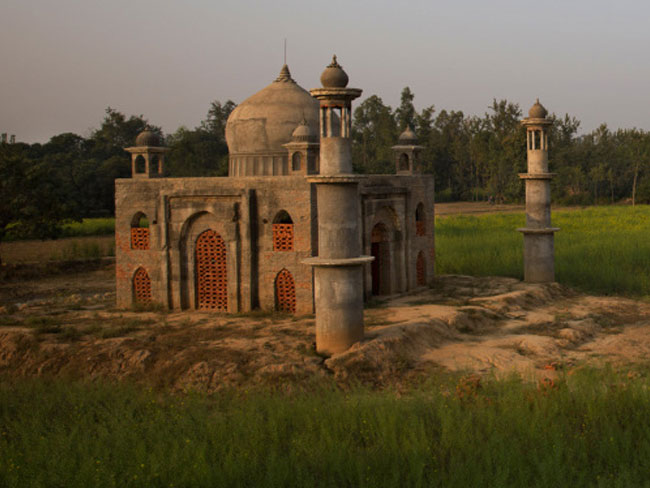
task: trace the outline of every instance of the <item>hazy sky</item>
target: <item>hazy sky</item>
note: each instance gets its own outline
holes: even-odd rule
[[[493,98],[507,98],[527,109],[537,96],[550,111],[562,115],[567,112],[582,121],[581,131],[590,131],[605,121],[611,128],[634,127],[650,130],[650,2],[618,0],[508,1],[503,0],[403,1],[187,0],[183,1],[157,0],[4,0],[0,1],[0,132],[16,134],[18,141],[45,142],[53,135],[70,131],[85,135],[98,126],[108,105],[128,115],[141,114],[170,133],[182,125],[192,128],[202,121],[212,100],[240,102],[275,79],[283,63],[283,38],[288,38],[288,63],[294,78],[306,89],[318,87],[320,73],[335,52],[350,78],[350,86],[364,89],[364,97],[375,93],[394,108],[404,85],[413,89],[417,109],[430,105],[482,115]]]

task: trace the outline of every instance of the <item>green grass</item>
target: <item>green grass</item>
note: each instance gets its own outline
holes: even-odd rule
[[[608,294],[623,294],[637,296],[649,296],[650,290],[650,206],[609,206],[553,212],[552,224],[561,229],[555,236],[556,278],[558,282],[589,292]],[[478,216],[453,216],[436,218],[436,269],[439,274],[465,274],[481,276],[494,275],[523,278],[523,236],[514,229],[525,226],[524,214],[515,213]]]
[[[62,229],[61,237],[79,237],[90,236],[109,235],[114,233],[115,225],[115,219],[112,217],[108,218],[89,218],[85,219],[81,222],[70,222],[64,225]],[[12,232],[11,226],[9,226],[7,233],[3,240],[7,242],[12,241],[20,240],[21,237]],[[28,235],[26,238],[30,238]]]
[[[567,377],[550,389],[515,379],[477,383],[449,376],[399,395],[392,391],[373,392],[358,388],[345,392],[328,386],[290,394],[270,391],[226,392],[210,395],[175,395],[157,393],[134,386],[43,380],[0,380],[0,485],[4,487],[126,487],[329,486],[333,487],[434,486],[456,487],[479,486],[622,486],[647,486],[650,466],[650,386],[647,378],[617,374],[609,370],[586,370]]]
[[[85,219],[81,222],[74,222],[64,225],[62,237],[96,236],[99,235],[109,235],[114,233],[115,229],[115,219],[112,217],[108,218],[93,218]]]

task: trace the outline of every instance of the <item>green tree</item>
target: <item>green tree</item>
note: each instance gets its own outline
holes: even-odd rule
[[[354,111],[352,130],[353,148],[352,148],[354,171],[362,173],[394,173],[393,153],[391,147],[396,144],[398,135],[397,126],[390,106],[385,105],[380,97],[372,95],[361,103]]]
[[[413,127],[416,116],[416,111],[413,103],[414,95],[408,86],[402,89],[400,106],[395,110],[395,117],[398,129],[403,132],[408,126]]]
[[[43,239],[54,238],[60,235],[63,223],[71,219],[79,220],[78,206],[70,198],[63,172],[42,160],[33,160],[28,158],[29,149],[28,145],[0,143],[0,242],[4,239],[8,230],[17,237],[27,237]]]

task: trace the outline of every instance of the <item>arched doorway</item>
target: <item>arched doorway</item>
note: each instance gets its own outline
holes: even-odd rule
[[[275,282],[276,310],[289,313],[295,313],[296,309],[296,300],[295,283],[290,271],[283,269],[278,273]]]
[[[199,235],[196,242],[195,264],[196,282],[196,292],[197,308],[227,311],[228,303],[227,271],[226,260],[226,247],[223,239],[215,230],[208,229]]]
[[[390,259],[389,232],[385,224],[380,222],[375,225],[371,232],[371,254],[375,259],[371,262],[372,292],[373,295],[384,295],[390,293]]]

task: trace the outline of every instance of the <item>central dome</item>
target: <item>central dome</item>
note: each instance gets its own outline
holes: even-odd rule
[[[303,120],[312,133],[318,134],[319,122],[319,102],[292,79],[288,67],[284,65],[278,77],[274,82],[248,98],[236,107],[228,118],[225,133],[231,161],[231,172],[236,169],[235,173],[240,175],[267,174],[264,170],[261,174],[256,168],[267,163],[269,158],[286,158],[287,150],[283,145],[291,141],[293,132]],[[242,172],[242,165],[255,167]],[[279,174],[275,171],[271,174]]]

